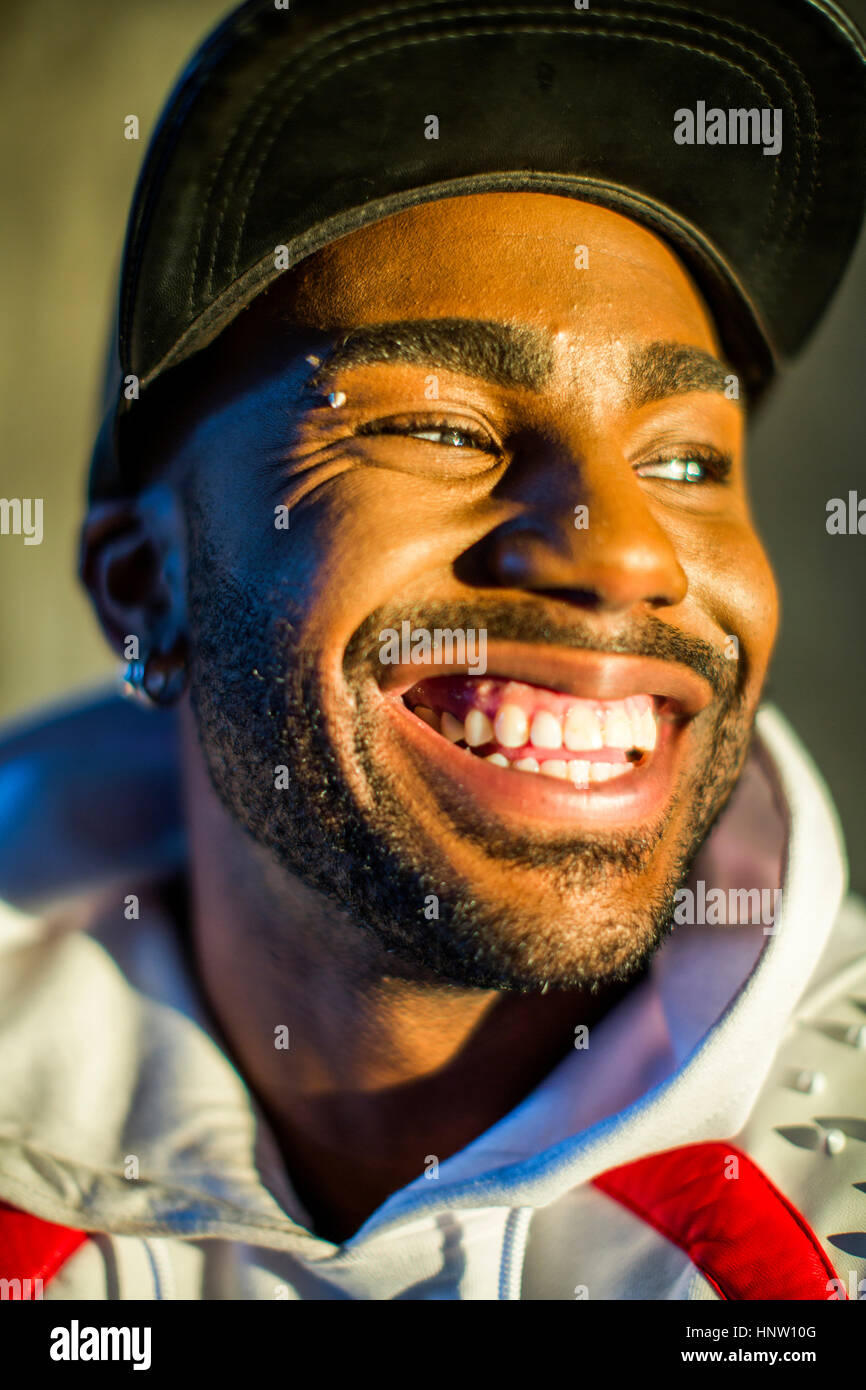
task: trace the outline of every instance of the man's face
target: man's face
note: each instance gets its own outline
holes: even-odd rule
[[[329,896],[411,967],[460,984],[531,991],[626,977],[644,962],[670,923],[674,893],[740,773],[774,638],[777,596],[749,511],[744,478],[742,401],[735,399],[707,311],[677,259],[653,235],[617,214],[570,199],[534,194],[488,194],[426,204],[344,238],[290,271],[227,333],[222,351],[233,388],[203,416],[186,443],[192,700],[210,778],[234,818],[283,866]],[[469,649],[439,641],[435,629],[464,635]]]

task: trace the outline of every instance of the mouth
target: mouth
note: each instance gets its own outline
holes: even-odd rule
[[[392,668],[382,691],[414,754],[425,761],[424,775],[432,784],[458,783],[460,792],[487,814],[498,812],[513,821],[570,820],[612,827],[642,823],[661,814],[671,799],[684,761],[684,735],[694,716],[711,702],[713,692],[704,680],[688,669],[653,659],[582,652],[534,654],[535,679],[529,679],[529,660],[525,648],[516,660],[496,662],[497,674],[475,676],[460,669],[412,680],[409,668]]]
[[[419,682],[402,696],[405,707],[447,741],[500,768],[566,781],[580,789],[629,775],[649,759],[658,742],[659,701],[645,693],[606,702],[576,698],[521,682],[465,677],[439,677]]]

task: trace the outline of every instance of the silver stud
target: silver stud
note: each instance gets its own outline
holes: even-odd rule
[[[866,1048],[866,1025],[854,1024],[847,1029],[844,1036],[845,1042],[854,1047],[860,1049]]]
[[[328,400],[331,407],[339,407],[345,404],[347,398],[345,393],[341,391],[329,393]]]
[[[845,1148],[846,1138],[843,1132],[838,1129],[831,1129],[826,1132],[824,1140],[824,1146],[825,1150],[829,1155],[834,1156],[840,1153]]]
[[[826,1078],[823,1073],[804,1069],[797,1076],[794,1083],[796,1090],[806,1094],[816,1094],[824,1091],[826,1084]]]
[[[147,670],[147,661],[143,659],[138,659],[127,662],[121,677],[121,692],[125,697],[142,706],[152,707],[156,702],[145,684],[145,678]]]
[[[320,367],[322,359],[314,354],[309,354],[306,358],[307,363],[314,367]]]

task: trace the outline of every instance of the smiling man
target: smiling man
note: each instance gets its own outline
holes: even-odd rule
[[[744,426],[782,356],[798,347],[830,297],[858,229],[862,194],[833,202],[799,239],[773,219],[800,195],[802,171],[841,187],[817,134],[829,115],[862,136],[861,42],[822,6],[798,5],[785,63],[832,62],[858,78],[844,97],[818,76],[821,116],[773,91],[794,151],[684,151],[673,137],[677,82],[705,83],[713,104],[749,105],[748,75],[727,60],[735,37],[761,71],[784,30],[782,8],[768,4],[760,34],[729,4],[605,8],[597,17],[539,3],[514,9],[458,5],[242,7],[194,59],[165,113],[139,185],[123,272],[117,356],[83,535],[82,576],[147,714],[107,699],[10,738],[4,756],[8,806],[20,808],[20,770],[53,760],[39,825],[9,840],[6,898],[32,915],[9,926],[0,1053],[5,1083],[0,1184],[16,1279],[49,1270],[51,1298],[812,1299],[856,1298],[863,1267],[852,1103],[863,1080],[864,913],[844,895],[844,855],[824,788],[781,716],[761,702],[778,622],[777,589],[749,507]],[[642,82],[628,111],[601,97],[636,80],[654,43],[671,48],[659,91]],[[38,894],[26,886],[49,836],[65,842]],[[572,93],[592,77],[602,110],[577,122]],[[357,115],[374,74],[385,92],[378,115]],[[785,291],[804,256],[815,271],[795,296]],[[63,750],[87,746],[87,774]],[[740,185],[750,205],[731,218]]]
[[[776,623],[773,583],[745,501],[741,402],[728,400],[712,323],[688,278],[658,238],[612,211],[541,194],[493,193],[429,204],[350,235],[312,257],[249,310],[212,365],[214,398],[225,397],[240,365],[275,339],[277,366],[224,405],[203,410],[174,461],[184,483],[195,626],[191,695],[204,761],[231,816],[219,858],[229,863],[240,824],[283,866],[337,899],[384,944],[457,985],[528,990],[588,986],[639,967],[670,919],[674,891],[741,770]],[[485,631],[487,674],[382,661],[382,635],[406,623],[414,630]],[[598,269],[574,282],[556,273],[576,242],[592,245]],[[140,607],[109,614],[123,630],[133,630]],[[289,529],[274,526],[274,498],[288,508]],[[273,767],[287,765],[287,786],[275,794]],[[740,646],[738,665],[723,655],[731,634]],[[466,1024],[475,1027],[479,1001],[471,995]],[[275,904],[276,934],[288,904]]]

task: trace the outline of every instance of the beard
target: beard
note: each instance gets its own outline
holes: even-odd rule
[[[602,643],[580,618],[554,623],[533,603],[476,602],[383,609],[365,619],[345,649],[342,675],[353,700],[353,778],[348,778],[323,712],[335,699],[323,683],[321,655],[307,650],[299,638],[302,617],[282,591],[242,584],[222,562],[208,535],[205,514],[188,499],[190,694],[200,744],[212,786],[235,822],[284,870],[334,904],[356,929],[371,932],[398,972],[451,985],[527,993],[582,989],[592,992],[636,977],[672,929],[676,897],[706,836],[731,795],[747,755],[754,716],[745,710],[737,667],[705,642],[681,635],[651,616],[615,641]],[[710,682],[717,696],[701,759],[681,779],[661,820],[629,833],[516,834],[485,824],[458,803],[441,812],[447,833],[477,848],[503,875],[542,870],[557,910],[506,892],[498,896],[461,877],[445,855],[426,853],[396,781],[374,752],[382,724],[373,696],[379,632],[406,619],[415,627],[484,628],[499,639],[665,658],[689,665]],[[366,791],[362,801],[356,791],[359,772]],[[287,772],[276,786],[276,768]]]

